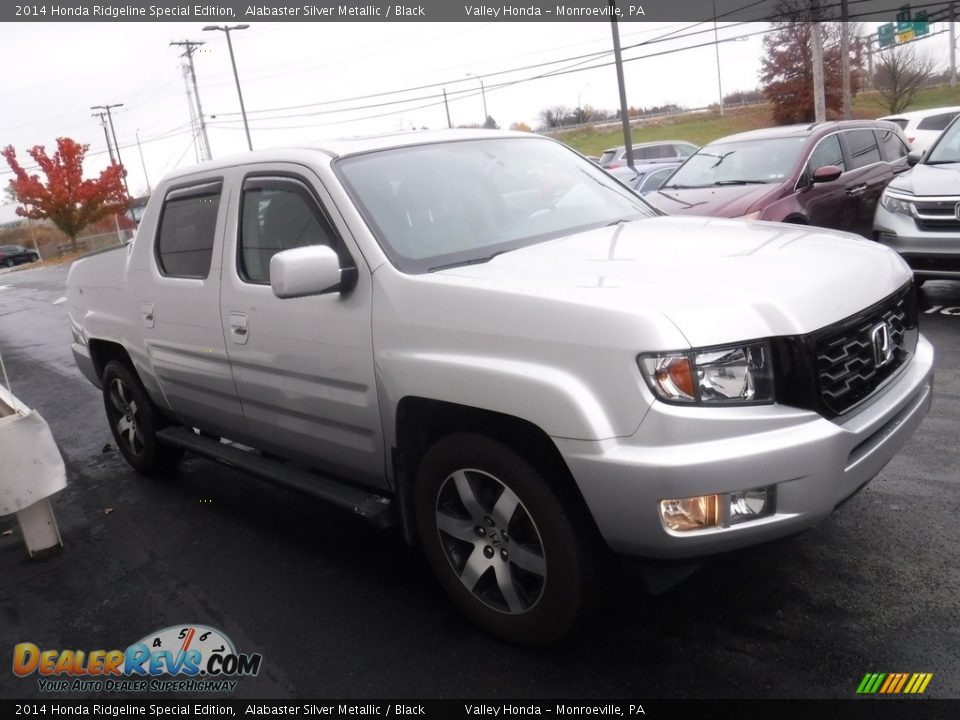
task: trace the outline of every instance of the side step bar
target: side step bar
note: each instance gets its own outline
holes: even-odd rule
[[[271,460],[253,452],[200,435],[184,427],[170,427],[156,432],[159,440],[239,469],[273,483],[314,496],[358,515],[378,528],[386,528],[396,523],[395,504],[392,499],[345,484],[332,478],[291,467],[280,461]]]

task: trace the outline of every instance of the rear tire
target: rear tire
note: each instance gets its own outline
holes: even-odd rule
[[[136,374],[127,364],[115,360],[107,363],[102,376],[103,397],[106,413],[115,442],[126,460],[137,472],[146,475],[169,469],[182,457],[182,450],[160,443],[155,434],[164,424],[162,416],[150,399]]]
[[[12,267],[16,264],[15,263],[12,258],[7,258],[2,262],[2,266],[8,268]]]
[[[419,534],[427,559],[442,586],[464,614],[483,629],[506,640],[528,645],[552,644],[568,634],[584,616],[602,582],[610,553],[596,536],[595,529],[584,520],[585,511],[550,488],[550,479],[507,445],[485,436],[471,433],[456,433],[442,438],[429,448],[421,461],[414,491],[414,510]]]

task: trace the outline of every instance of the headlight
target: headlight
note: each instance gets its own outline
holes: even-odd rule
[[[890,212],[908,215],[912,215],[913,208],[913,204],[908,200],[898,196],[890,194],[889,191],[884,191],[880,200],[881,205]]]
[[[768,343],[761,342],[743,345],[640,356],[638,362],[648,386],[659,399],[675,403],[724,404],[753,404],[772,403],[775,398],[771,350]]]

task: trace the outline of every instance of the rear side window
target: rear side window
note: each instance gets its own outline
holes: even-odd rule
[[[875,163],[880,162],[881,158],[875,135],[871,129],[860,129],[845,132],[845,138],[850,153],[853,169],[860,168]]]
[[[602,165],[611,162],[616,156],[616,150],[606,150],[601,156],[599,160],[599,164]]]
[[[899,126],[902,130],[906,128],[908,121],[906,118],[886,118],[884,119],[895,124]]]
[[[658,145],[639,148],[635,152],[635,159],[646,160],[652,160],[676,157],[676,151],[671,143],[666,145]]]
[[[819,142],[811,155],[808,166],[811,173],[822,167],[829,165],[834,165],[840,167],[844,172],[846,169],[839,140],[837,135],[833,134],[826,137]]]
[[[693,154],[698,148],[692,145],[680,144],[675,145],[678,158],[679,157],[687,157]]]
[[[298,181],[286,178],[253,178],[244,183],[240,245],[239,268],[241,277],[249,282],[266,284],[270,282],[270,260],[277,252],[307,245],[326,245],[337,251],[338,243],[334,233],[309,189]]]
[[[956,112],[950,112],[929,116],[921,120],[917,126],[918,130],[941,131],[945,129],[952,119],[960,113]]]
[[[899,136],[894,131],[886,130],[878,130],[877,134],[883,158],[886,162],[893,162],[907,155],[909,150]]]
[[[162,211],[156,249],[156,256],[161,272],[167,276],[205,279],[210,270],[222,181],[173,190],[167,194]]]

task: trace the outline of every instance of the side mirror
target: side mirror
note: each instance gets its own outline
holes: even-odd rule
[[[813,183],[818,183],[831,182],[837,180],[843,172],[841,168],[835,165],[826,165],[817,169],[813,172],[812,179]]]
[[[914,150],[908,153],[907,158],[907,164],[912,167],[918,164],[922,159],[926,151]]]
[[[270,259],[270,274],[272,291],[276,297],[283,299],[295,298],[339,292],[344,292],[352,288],[356,281],[356,268],[341,269],[340,261],[335,251],[326,245],[312,245],[283,251],[276,254]]]

